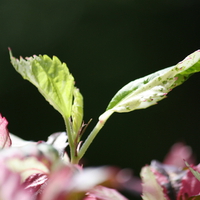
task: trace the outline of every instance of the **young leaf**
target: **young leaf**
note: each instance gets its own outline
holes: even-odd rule
[[[24,59],[21,56],[19,60],[12,56],[12,52],[10,50],[10,56],[11,62],[14,67],[16,71],[20,73],[24,79],[26,79],[36,86],[40,92],[51,105],[57,110],[61,113],[64,118],[69,118],[71,115],[72,100],[72,96],[74,88],[74,78],[70,73],[65,63],[61,63],[61,62],[55,55],[52,59],[46,55],[35,56]]]
[[[73,94],[74,98],[72,108],[72,113],[73,129],[75,134],[77,134],[81,126],[83,118],[83,98],[78,88],[74,88],[74,90]]]
[[[166,96],[172,89],[181,84],[189,78],[192,74],[200,71],[200,49],[187,57],[176,65],[171,67],[169,67],[151,74],[142,78],[136,80],[129,83],[119,90],[110,102],[104,114],[100,116],[100,120],[107,120],[110,115],[114,112],[120,112],[118,113],[134,111],[133,110],[146,108],[152,105],[154,105],[159,101],[165,98]]]

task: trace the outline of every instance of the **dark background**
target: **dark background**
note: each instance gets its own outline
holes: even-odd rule
[[[95,125],[99,115],[103,113],[113,95],[124,85],[133,80],[139,78],[155,71],[175,64],[200,47],[200,28],[199,24],[200,16],[200,0],[167,0],[163,1],[157,0],[100,0],[92,1],[88,0],[76,1],[63,0],[57,1],[50,0],[34,1],[20,0],[16,1],[0,0],[0,112],[9,120],[9,131],[27,140],[46,140],[47,136],[53,132],[66,130],[60,114],[52,108],[29,82],[23,80],[10,64],[7,47],[11,47],[14,55],[26,57],[35,54],[46,54],[50,56],[56,55],[61,61],[66,62],[76,81],[76,85],[84,96],[85,113],[84,117],[85,123],[91,118],[94,118],[86,133],[85,137]],[[181,140],[192,146],[195,153],[199,153],[200,126],[199,117],[200,108],[199,104],[200,92],[200,74],[196,74],[185,83],[168,94],[168,98],[147,109],[124,114],[115,114],[110,118],[89,149],[83,161],[85,166],[104,165],[112,165],[124,168],[132,168],[137,176],[142,166],[149,163],[153,159],[162,160],[172,144]],[[196,157],[199,161],[200,154]]]

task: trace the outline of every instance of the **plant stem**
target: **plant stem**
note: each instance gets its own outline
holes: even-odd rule
[[[80,160],[83,156],[94,139],[103,126],[104,126],[105,122],[106,121],[102,121],[100,119],[94,128],[85,141],[83,145],[78,153],[78,158],[76,159]]]
[[[89,147],[96,136],[101,129],[104,125],[108,119],[113,113],[115,111],[111,110],[108,110],[103,113],[103,114],[99,116],[99,120],[95,127],[94,128],[85,141],[80,150],[77,157],[78,161],[82,158]]]
[[[71,126],[70,119],[65,117],[64,119],[66,128],[66,130],[68,138],[69,145],[70,149],[70,153],[71,163],[76,164],[78,163],[78,161],[75,155],[76,147],[74,143],[74,138],[73,140],[74,136],[73,138],[73,132]]]

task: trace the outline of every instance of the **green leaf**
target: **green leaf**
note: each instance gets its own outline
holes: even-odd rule
[[[185,160],[186,167],[187,166],[193,175],[200,181],[200,173],[192,168]]]
[[[73,129],[76,135],[76,133],[78,133],[80,128],[82,124],[83,116],[83,98],[80,92],[79,93],[79,89],[75,88],[74,89],[73,93],[74,99],[72,107],[72,115]]]
[[[142,187],[143,191],[142,198],[144,200],[166,200],[165,195],[163,189],[158,183],[155,176],[151,170],[150,166],[146,166],[142,168],[140,176],[141,176],[142,180]]]
[[[71,116],[72,102],[74,86],[74,78],[70,73],[65,63],[61,63],[61,62],[55,55],[52,59],[46,55],[35,56],[24,59],[21,56],[19,60],[12,56],[12,52],[10,50],[10,56],[11,62],[14,67],[16,71],[20,73],[24,79],[26,79],[36,86],[40,92],[45,98],[55,109],[61,113],[64,118],[68,118]]]
[[[139,79],[133,81],[129,83],[119,90],[110,102],[107,108],[105,113],[101,116],[100,115],[100,120],[105,120],[114,112],[120,112],[118,113],[134,111],[133,110],[146,108],[152,105],[154,105],[159,101],[165,98],[168,93],[174,88],[179,85],[180,85],[185,81],[193,74],[200,71],[200,49],[187,57],[176,65],[171,67],[166,68],[151,74]]]

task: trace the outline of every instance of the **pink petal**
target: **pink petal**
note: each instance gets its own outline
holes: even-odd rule
[[[114,189],[109,188],[102,186],[97,186],[89,192],[89,196],[88,196],[83,200],[129,200],[126,198],[117,191]]]
[[[76,169],[70,166],[66,166],[58,170],[51,174],[50,175],[47,186],[44,189],[44,190],[41,195],[40,200],[66,200],[68,197],[69,193],[68,189],[71,183],[71,180],[73,175],[76,170]]]
[[[185,165],[184,161],[185,159],[188,163],[192,163],[195,164],[195,159],[192,153],[192,151],[191,147],[184,144],[185,143],[178,142],[180,143],[175,143],[171,148],[169,152],[165,158],[163,164],[172,165],[178,167],[185,167]]]
[[[104,184],[114,184],[114,182],[113,177],[116,173],[115,169],[109,167],[89,168],[84,169],[80,169],[80,167],[75,165],[68,165],[62,167],[51,174],[49,176],[48,183],[43,192],[42,191],[41,199],[39,200],[64,200],[68,199],[73,200],[73,198],[77,197],[77,199],[83,199],[86,193],[93,191],[95,194],[91,193],[86,197],[94,200],[93,196],[97,197],[96,192],[104,196],[104,190],[99,191],[101,190],[95,191],[97,190],[93,190],[97,185]],[[124,198],[114,190],[114,191],[109,190],[109,194],[107,195],[110,197],[109,195],[115,195],[117,198],[114,200],[125,200],[125,198]],[[105,191],[106,192],[108,192],[108,190]],[[96,199],[100,200],[100,198]],[[109,199],[112,200],[112,198]]]
[[[23,188],[21,185],[21,179],[19,175],[20,174],[14,173],[12,172],[3,165],[1,165],[0,168],[1,168],[0,173],[0,188],[1,200],[33,200],[32,196],[27,193]]]
[[[0,113],[0,147],[2,148],[6,147],[10,147],[11,145],[11,141],[7,127],[8,123],[6,119],[4,118],[6,117],[2,117]]]
[[[99,200],[93,195],[88,195],[90,196],[86,196],[83,200]]]
[[[188,170],[186,175],[182,180],[181,188],[180,189],[178,195],[178,200],[181,200],[187,197],[196,196],[196,195],[200,195],[200,181],[194,176],[190,170]],[[199,166],[191,167],[195,170],[199,172],[200,172],[200,165],[197,165]]]
[[[27,178],[23,184],[22,185],[26,191],[27,191],[36,198],[38,198],[38,197],[42,192],[46,185],[47,184],[48,176],[45,174],[37,173],[39,174],[33,174]]]

